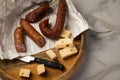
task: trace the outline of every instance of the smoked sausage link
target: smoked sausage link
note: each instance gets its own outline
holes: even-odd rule
[[[43,47],[44,46],[46,42],[44,38],[39,32],[35,30],[31,24],[25,19],[21,19],[20,22],[21,25],[28,36],[40,47]]]
[[[40,18],[42,18],[45,13],[50,9],[49,4],[50,3],[46,1],[46,2],[41,3],[41,5],[37,8],[26,15],[26,20],[31,23],[37,22]]]
[[[65,21],[66,13],[67,9],[67,5],[65,0],[59,0],[59,4],[57,13],[57,17],[55,25],[52,29],[49,27],[49,22],[48,24],[49,20],[50,19],[46,19],[41,22],[40,22],[39,26],[41,31],[45,36],[49,38],[54,39],[58,37],[59,37],[59,36],[61,33],[63,29]]]
[[[14,33],[14,41],[15,47],[17,52],[26,52],[26,46],[24,40],[24,31],[22,27],[17,27]]]

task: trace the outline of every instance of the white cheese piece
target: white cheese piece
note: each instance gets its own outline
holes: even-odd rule
[[[63,59],[71,56],[77,53],[79,51],[75,48],[77,47],[66,47],[66,48],[59,50],[59,53],[60,55]]]
[[[45,68],[44,64],[41,64],[37,66],[37,71],[38,75],[40,75],[44,73],[45,73]]]
[[[59,39],[57,42],[56,40],[55,47],[59,49],[62,48],[69,47],[73,47],[74,46],[73,41],[73,39],[67,38],[61,38],[63,39]]]
[[[30,76],[30,69],[25,69],[21,68],[20,71],[19,75],[20,77],[24,77],[29,78]]]
[[[71,37],[71,32],[69,30],[63,29],[62,34],[61,32],[60,36],[65,38],[69,37],[67,38]]]
[[[53,60],[53,59],[57,58],[57,56],[54,51],[50,49],[51,50],[46,51],[47,56],[51,59]]]

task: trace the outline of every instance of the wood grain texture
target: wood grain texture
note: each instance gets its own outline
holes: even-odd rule
[[[36,63],[26,63],[16,60],[0,60],[0,75],[3,79],[4,80],[69,80],[69,79],[76,71],[79,67],[83,60],[84,56],[84,52],[85,38],[84,33],[82,33],[82,34],[78,36],[78,37],[74,39],[74,42],[77,47],[79,51],[78,54],[75,55],[65,59],[64,60],[62,59],[61,58],[58,53],[58,50],[54,48],[53,50],[55,51],[58,57],[56,61],[57,61],[65,65],[66,70],[64,71],[62,71],[55,69],[47,67],[45,67],[46,69],[46,73],[40,76],[37,75],[37,71],[36,68],[38,64]],[[21,68],[23,68],[30,69],[31,71],[31,77],[29,78],[23,78],[19,77],[19,72]],[[49,59],[45,53],[46,52],[43,52],[39,53],[33,56],[40,58],[46,59],[50,60]]]

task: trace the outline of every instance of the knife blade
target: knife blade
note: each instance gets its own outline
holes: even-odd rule
[[[44,59],[38,58],[31,56],[24,56],[26,57],[18,58],[18,59],[24,62],[30,63],[28,62],[34,62],[42,64],[44,64],[44,65],[49,67],[58,69],[63,71],[64,69],[65,71],[65,68],[63,64],[57,62],[51,61]]]

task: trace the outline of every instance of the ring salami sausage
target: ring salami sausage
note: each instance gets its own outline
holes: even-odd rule
[[[15,47],[17,52],[26,52],[26,48],[24,40],[24,31],[22,27],[17,27],[14,33],[14,41]]]
[[[44,37],[37,31],[36,31],[30,23],[25,19],[21,19],[20,22],[21,25],[28,36],[40,47],[43,47],[44,46],[46,42]]]
[[[47,37],[53,39],[57,38],[61,33],[63,29],[65,21],[67,6],[66,1],[64,0],[59,0],[59,4],[58,9],[56,22],[54,27],[53,28],[52,30],[49,26],[49,22],[48,24],[49,20],[50,19],[46,19],[41,22],[40,22],[39,26],[42,33]]]
[[[45,13],[50,9],[49,4],[50,3],[46,1],[46,2],[41,3],[40,7],[37,8],[26,15],[26,20],[31,23],[37,22],[40,18],[42,18]]]

